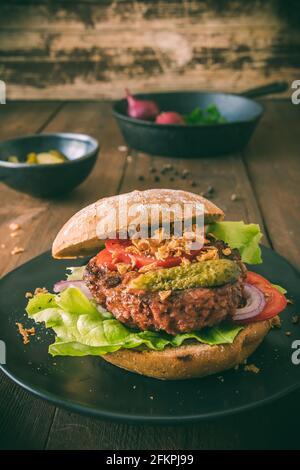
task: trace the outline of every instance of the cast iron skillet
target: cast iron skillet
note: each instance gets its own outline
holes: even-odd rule
[[[143,152],[158,155],[173,157],[194,157],[222,155],[239,151],[245,147],[249,140],[263,113],[263,106],[251,98],[285,91],[288,85],[284,82],[277,82],[249,90],[239,95],[223,93],[193,92],[177,92],[142,94],[134,95],[138,98],[154,100],[158,105],[161,111],[175,111],[185,115],[199,106],[202,110],[211,104],[215,104],[228,122],[223,124],[203,125],[163,125],[152,122],[130,118],[127,114],[127,102],[125,98],[114,103],[113,112],[128,146]]]

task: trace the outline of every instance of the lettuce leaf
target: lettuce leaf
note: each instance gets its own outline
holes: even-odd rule
[[[272,284],[272,286],[278,290],[281,294],[286,294],[287,292],[287,290],[283,287],[281,286],[276,284]]]
[[[259,245],[262,235],[258,224],[246,224],[242,221],[225,221],[211,224],[208,226],[207,231],[213,234],[217,239],[222,240],[228,244],[232,249],[237,248],[241,255],[242,261],[249,264],[257,264],[262,263],[261,252]]]
[[[117,320],[107,311],[96,306],[94,302],[87,299],[79,289],[71,287],[59,294],[38,294],[29,300],[26,310],[29,317],[39,323],[44,322],[47,328],[52,328],[56,334],[55,342],[49,346],[49,352],[52,356],[61,355],[75,356],[96,355],[101,355],[121,349],[137,348],[141,346],[154,350],[162,350],[167,346],[179,346],[186,340],[193,339],[209,345],[232,343],[243,327],[234,325],[224,324],[189,334],[182,334],[171,336],[164,333],[147,331],[136,331],[128,328]]]

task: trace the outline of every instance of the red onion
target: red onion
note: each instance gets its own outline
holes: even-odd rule
[[[238,309],[233,317],[233,320],[236,321],[252,318],[260,314],[266,305],[266,301],[263,293],[256,287],[248,283],[244,285],[244,291],[247,303],[244,307]]]
[[[156,118],[155,122],[158,124],[185,124],[184,118],[179,114],[180,113],[169,111],[171,112],[163,112],[159,114]]]
[[[146,100],[140,100],[136,98],[130,94],[129,90],[125,89],[128,105],[128,115],[133,118],[140,119],[148,120],[150,119],[154,119],[157,114],[159,114],[159,109],[157,105],[154,101]]]
[[[61,292],[69,287],[74,287],[80,289],[83,294],[88,298],[91,299],[93,298],[91,293],[84,281],[80,280],[66,281],[68,280],[63,280],[58,282],[53,286],[53,290],[56,294],[57,293]]]

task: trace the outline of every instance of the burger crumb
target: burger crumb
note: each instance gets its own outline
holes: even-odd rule
[[[28,299],[33,297],[33,293],[29,291],[25,293],[25,298],[27,298]]]
[[[272,318],[272,326],[273,328],[277,328],[280,329],[281,327],[281,320],[279,316],[278,315]]]
[[[128,150],[127,146],[123,145],[120,145],[118,148],[119,151],[122,152],[126,152]]]
[[[152,263],[151,263],[147,265],[143,266],[140,268],[139,268],[138,272],[143,273],[145,273],[152,270],[156,268],[156,263],[154,262]]]
[[[244,371],[251,372],[256,374],[260,372],[260,368],[259,368],[254,364],[248,364],[250,365],[245,365],[244,367]]]
[[[213,187],[211,186],[210,185],[206,191],[203,191],[199,194],[202,196],[206,198],[208,198],[213,199],[214,195],[214,191],[215,191]]]
[[[170,290],[164,290],[166,291],[161,291],[159,292],[159,296],[162,301],[166,300],[171,294],[173,292]]]
[[[129,269],[130,267],[130,265],[126,263],[117,263],[116,266],[119,273],[121,275],[125,274]]]
[[[153,400],[155,398],[153,396],[149,396],[150,400]]]
[[[22,247],[16,247],[18,246],[14,247],[12,251],[11,250],[11,255],[14,255],[19,254],[25,251],[26,250]]]
[[[287,299],[287,303],[289,304],[293,304],[294,303],[292,299]]]
[[[18,231],[14,231],[10,233],[10,237],[13,238],[17,237],[19,234],[19,232]]]
[[[230,197],[231,201],[235,201],[239,198],[238,197],[234,192],[233,195],[232,193]]]
[[[161,173],[164,174],[173,170],[173,165],[169,163],[165,164],[164,164],[161,170]]]
[[[286,330],[285,335],[289,337],[290,335],[291,337],[291,331],[287,331]]]
[[[16,231],[20,229],[21,228],[19,224],[13,222],[9,224],[9,230],[14,231]]]
[[[48,288],[42,287],[37,287],[34,292],[34,296],[35,295],[42,293],[45,294],[49,292],[47,289]]]
[[[22,337],[24,346],[30,342],[30,340],[29,336],[31,335],[35,335],[35,328],[33,327],[29,329],[24,328],[24,327],[21,323],[17,322],[16,323],[19,333]]]
[[[291,320],[293,324],[298,324],[299,320],[299,316],[297,315],[293,315],[292,318],[292,320]]]

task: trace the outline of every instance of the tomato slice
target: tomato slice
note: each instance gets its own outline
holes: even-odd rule
[[[177,266],[181,264],[182,258],[180,257],[170,257],[163,260],[157,260],[157,258],[153,256],[146,256],[141,254],[127,253],[126,248],[132,245],[131,240],[127,239],[108,239],[105,243],[106,249],[112,256],[109,262],[107,253],[99,257],[99,262],[101,265],[102,256],[107,267],[109,263],[111,266],[115,263],[121,262],[131,264],[133,261],[136,268],[140,268],[147,265],[155,263],[155,267],[156,266],[163,268],[167,268]],[[190,254],[186,254],[185,257],[191,260],[196,257],[201,250],[193,250]]]
[[[111,270],[115,270],[116,268],[115,264],[113,260],[112,255],[107,249],[103,249],[103,250],[99,252],[96,256],[96,261],[97,265],[106,267]]]
[[[141,254],[127,253],[125,249],[133,243],[129,240],[107,240],[105,243],[106,248],[109,252],[113,254],[113,259],[117,262],[131,263],[133,261],[136,268],[140,268],[147,265],[155,263],[155,265],[160,267],[165,268],[176,266],[181,264],[181,257],[170,257],[164,260],[157,260],[157,258],[153,256],[146,256]],[[189,257],[191,259],[198,254],[198,250],[194,250]]]
[[[124,263],[131,264],[132,259],[130,254],[126,252],[126,247],[130,246],[132,244],[130,240],[114,240],[108,239],[105,243],[106,248],[112,255],[113,262],[118,263]]]
[[[134,254],[130,253],[130,254],[125,253],[125,258],[129,259],[129,261],[126,261],[121,253],[117,253],[117,258],[118,260],[122,259],[123,262],[127,262],[129,263],[133,262],[135,267],[139,268],[155,263],[155,266],[166,268],[176,266],[181,264],[181,258],[177,257],[170,257],[164,260],[158,260],[153,256],[146,256]]]
[[[127,247],[132,245],[132,244],[131,240],[127,239],[108,239],[107,241],[106,239],[105,246],[106,248],[109,252],[122,251]]]
[[[249,319],[243,321],[244,323],[253,322],[263,321],[271,318],[275,316],[285,309],[287,304],[286,297],[282,294],[266,279],[262,276],[256,273],[252,272],[248,272],[246,282],[253,285],[263,292],[266,300],[266,305],[262,312],[256,316]]]

